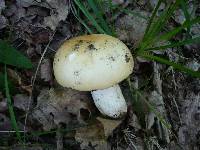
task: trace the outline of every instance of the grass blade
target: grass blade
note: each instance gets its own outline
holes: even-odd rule
[[[190,22],[190,15],[187,9],[187,5],[185,1],[186,0],[181,0],[181,7],[187,22]],[[189,34],[191,26],[189,25],[187,28],[186,38],[187,37],[189,37]]]
[[[144,57],[146,59],[153,61],[157,61],[157,62],[171,66],[175,69],[179,70],[180,71],[188,74],[192,76],[200,78],[200,72],[196,71],[193,71],[193,70],[183,66],[184,65],[178,64],[180,63],[175,63],[163,58],[157,56],[151,55],[153,54],[140,53],[140,56]]]
[[[168,9],[165,10],[161,15],[157,21],[152,24],[153,25],[148,28],[150,28],[144,37],[139,48],[139,51],[143,51],[146,47],[150,46],[150,47],[155,44],[155,39],[157,35],[166,24],[166,23],[172,15],[174,11],[175,11],[178,6],[180,2],[180,0],[176,0],[176,2],[174,3],[170,3]]]
[[[150,18],[149,22],[145,31],[144,38],[145,41],[145,37],[146,38],[152,24],[154,19],[155,19],[156,14],[160,6],[163,1],[164,0],[159,0]]]
[[[4,85],[5,82],[5,78],[4,80],[5,76],[4,74],[0,72],[0,91],[5,92],[5,85],[4,87],[5,83]],[[11,81],[8,79],[7,78],[8,87],[10,90],[11,95],[12,94],[16,93],[16,89],[15,88]]]
[[[106,34],[106,33],[96,21],[94,18],[89,12],[83,4],[78,0],[74,0],[75,3],[87,18],[90,22],[91,20],[91,22],[95,27],[99,33]]]
[[[134,89],[134,88],[131,83],[130,80],[130,78],[127,79],[128,83],[130,92],[132,98],[132,102],[131,100],[133,107],[134,105],[134,110],[136,114],[137,115],[139,120],[142,127],[145,127],[145,113],[144,109],[145,111],[145,107],[142,102],[141,100],[140,102],[140,98],[138,94],[137,89]]]
[[[105,31],[107,34],[112,35],[113,35],[113,34],[108,25],[106,21],[104,20],[102,11],[100,11],[100,9],[98,7],[97,2],[96,4],[95,0],[87,0],[89,5],[92,9],[93,10],[95,15],[96,15],[100,22],[99,22],[101,26]]]
[[[6,94],[8,107],[11,120],[11,123],[13,128],[16,132],[17,137],[20,142],[22,143],[22,140],[19,130],[15,116],[14,110],[12,105],[11,98],[8,85],[7,73],[6,68],[6,63],[4,69],[5,73],[4,78],[5,92]]]
[[[154,113],[159,120],[165,127],[171,131],[170,128],[171,130],[171,125],[165,121],[165,120],[162,115],[158,112],[157,111],[154,106],[145,99],[140,92],[137,91],[137,93],[141,98],[147,105],[150,111]]]
[[[121,10],[123,12],[129,15],[131,15],[139,17],[143,19],[148,20],[149,18],[143,15],[142,15],[138,12],[134,12],[133,10],[129,10],[124,8],[122,9],[120,8],[119,12]]]
[[[160,50],[164,50],[164,49],[176,47],[188,44],[197,43],[199,43],[200,41],[200,36],[198,36],[198,37],[190,39],[188,39],[178,42],[166,45],[157,47],[149,48],[145,49],[145,51]]]
[[[165,34],[158,37],[158,39],[157,37],[155,41],[156,41],[159,42],[157,41],[167,40],[171,39],[171,38],[181,31],[182,31],[182,29],[190,27],[192,25],[200,22],[200,17],[198,17],[190,21],[186,21],[183,25],[172,30]]]
[[[85,27],[87,31],[91,34],[93,33],[92,29],[90,29],[87,25],[79,16],[77,11],[76,10],[74,5],[72,3],[71,5],[72,9],[71,9],[73,14],[80,23]]]

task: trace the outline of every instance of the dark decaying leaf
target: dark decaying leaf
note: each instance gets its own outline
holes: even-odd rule
[[[197,95],[193,93],[188,93],[190,94],[187,94],[186,98],[183,102],[183,105],[181,111],[181,116],[183,123],[183,125],[179,128],[178,132],[178,136],[180,144],[185,147],[185,149],[189,150],[190,149],[197,149],[198,145],[196,145],[194,141],[195,141],[199,142],[200,134],[199,136],[200,130],[200,99],[199,92]]]
[[[58,124],[62,123],[67,124],[71,123],[71,124],[75,123],[76,124],[85,124],[85,123],[91,116],[93,111],[94,112],[95,112],[92,101],[90,95],[88,95],[88,92],[82,92],[66,88],[61,88],[57,89],[52,89],[48,90],[46,89],[42,90],[37,100],[37,105],[36,107],[31,114],[31,116],[43,125],[43,129],[45,130],[49,130],[55,128]]]
[[[108,150],[110,149],[110,145],[109,144],[106,140],[106,138],[104,134],[104,128],[102,124],[97,120],[92,123],[92,124],[88,126],[82,127],[76,130],[75,139],[76,141],[80,143],[81,150],[82,149],[87,149],[104,150],[102,149]]]
[[[44,59],[42,62],[41,66],[40,70],[41,69],[40,73],[41,75],[41,79],[42,79],[47,82],[52,81],[52,68],[50,59]]]
[[[116,28],[116,32],[118,36],[118,38],[122,40],[123,41],[125,41],[133,43],[135,47],[139,42],[140,42],[144,35],[144,32],[147,26],[147,20],[135,15],[124,15],[126,16],[119,17],[117,21],[116,22],[115,26]],[[147,17],[149,16],[148,12],[139,10],[134,10],[134,12],[141,14],[143,16]]]
[[[12,130],[12,126],[9,118],[3,114],[0,113],[0,129],[1,131],[5,131]]]
[[[1,15],[1,11],[7,6],[5,6],[5,2],[6,1],[2,0],[0,2],[0,13]]]
[[[6,27],[7,25],[8,20],[7,22],[7,20],[4,16],[0,15],[0,29],[2,29]]]
[[[29,105],[30,97],[26,96],[28,95],[22,94],[18,94],[13,97],[14,101],[14,106],[19,109],[25,111],[27,111],[28,105]]]
[[[122,122],[122,120],[114,120],[98,117],[97,116],[97,120],[100,121],[100,122],[103,126],[104,131],[104,135],[107,139],[108,137],[109,136],[113,133],[113,130],[117,128]]]
[[[0,101],[0,112],[3,112],[7,110],[8,108],[6,99],[2,99],[4,100]],[[1,99],[1,98],[0,97],[0,99]]]
[[[114,120],[98,117],[96,119],[92,121],[92,123],[86,126],[76,129],[76,132],[75,137],[76,141],[80,143],[81,148],[84,149],[95,148],[95,150],[100,150],[104,149],[107,150],[111,149],[110,145],[107,141],[107,139],[119,125],[122,121],[123,120]]]
[[[0,63],[4,63],[6,64],[15,66],[21,68],[25,68],[29,69],[32,68],[32,65],[30,60],[24,56],[18,51],[13,47],[6,42],[1,40],[0,41]]]
[[[47,25],[45,26],[52,28],[50,29],[55,30],[58,25],[60,21],[64,21],[67,17],[70,9],[69,2],[66,0],[48,0],[48,4],[53,8],[55,9],[56,13],[52,13],[51,15],[44,18],[44,25]]]

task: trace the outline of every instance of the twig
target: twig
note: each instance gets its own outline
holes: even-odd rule
[[[50,39],[47,45],[44,50],[44,52],[43,52],[41,57],[37,66],[36,72],[35,72],[34,76],[31,81],[32,89],[33,92],[34,88],[35,82],[39,68],[44,57],[46,52],[47,52],[49,46],[54,37],[56,30],[53,32],[53,34]],[[24,126],[24,131],[26,131],[26,127],[28,115],[30,108],[32,100],[32,92],[29,98],[28,106],[25,117]],[[24,145],[25,143],[25,133],[27,132],[24,132]]]
[[[0,131],[0,133],[16,133],[16,131],[12,130],[8,130],[10,131]],[[27,133],[27,131],[17,131],[23,133]]]

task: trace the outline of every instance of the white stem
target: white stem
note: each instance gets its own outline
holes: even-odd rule
[[[94,102],[96,106],[102,114],[106,115],[113,118],[118,118],[124,115],[127,111],[127,107],[126,102],[123,96],[120,88],[118,84],[106,89],[93,91],[91,92]]]

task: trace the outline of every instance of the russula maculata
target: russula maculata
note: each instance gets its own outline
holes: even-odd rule
[[[117,118],[121,116],[127,112],[127,107],[126,102],[123,96],[120,88],[118,84],[120,82],[126,78],[132,73],[134,64],[132,56],[130,51],[125,44],[116,38],[108,35],[102,34],[94,34],[90,35],[86,35],[73,38],[64,42],[58,50],[55,55],[53,66],[55,78],[60,85],[81,91],[91,91],[92,96],[95,104],[101,113],[108,116],[113,118]]]

